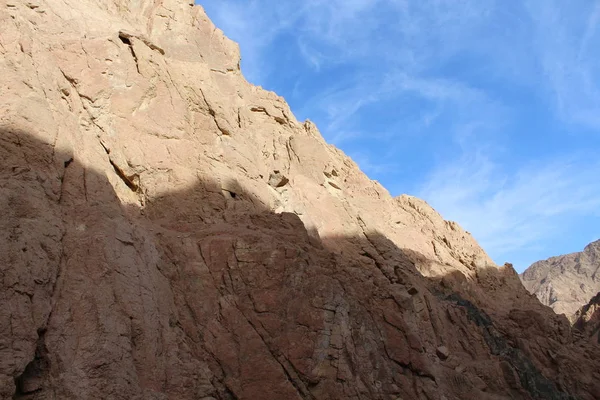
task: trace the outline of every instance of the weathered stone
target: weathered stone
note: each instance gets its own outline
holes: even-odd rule
[[[595,343],[600,344],[600,293],[599,293],[591,299],[588,304],[587,304],[577,311],[574,316],[574,327],[579,331],[583,333]],[[548,349],[549,353],[552,359],[556,359],[557,356],[552,349]]]
[[[596,278],[596,273],[600,267],[600,240],[591,243],[581,252],[573,253],[550,258],[546,260],[539,261],[531,265],[521,276],[524,285],[529,291],[537,296],[542,303],[551,307],[558,314],[564,313],[572,322],[576,319],[575,312],[588,303],[600,290],[600,279]]]
[[[527,294],[511,266],[497,266],[459,224],[448,222],[423,201],[407,195],[392,198],[382,186],[366,177],[351,159],[324,141],[314,123],[297,121],[282,97],[249,84],[240,73],[238,47],[210,22],[203,9],[187,0],[45,0],[33,11],[25,3],[0,1],[0,321],[0,399],[306,399],[429,398],[492,399],[497,398],[600,399],[599,350],[584,334],[573,334],[568,323]]]
[[[279,188],[285,186],[289,181],[290,180],[278,171],[275,171],[270,174],[269,179],[269,185],[275,188]]]
[[[438,348],[437,346],[436,352],[437,356],[442,360],[446,360],[449,357],[450,353],[447,347],[445,346],[439,346]]]

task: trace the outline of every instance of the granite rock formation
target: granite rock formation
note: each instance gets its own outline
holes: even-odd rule
[[[368,179],[346,155],[325,142],[312,122],[298,122],[282,98],[246,82],[241,74],[238,48],[211,23],[201,7],[179,0],[0,0],[0,302],[0,399],[139,399],[149,400],[314,399],[600,399],[600,352],[597,345],[574,333],[566,317],[556,315],[525,290],[511,265],[496,266],[466,231],[444,219],[423,201],[409,196],[392,197],[379,184]]]
[[[564,314],[571,319],[576,319],[575,312],[590,301],[600,290],[600,240],[591,243],[581,252],[554,257],[534,263],[521,275],[522,282],[529,291],[537,296],[542,303],[549,306],[558,314]]]
[[[577,311],[574,317],[574,327],[595,343],[600,344],[600,293],[599,293],[591,299],[587,304]]]

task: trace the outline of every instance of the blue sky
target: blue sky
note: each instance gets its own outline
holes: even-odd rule
[[[378,180],[394,195],[406,193],[425,199],[447,219],[455,220],[471,233],[497,263],[512,262],[519,272],[538,259],[580,250],[588,243],[600,237],[600,0],[525,0],[201,0],[212,21],[241,46],[243,73],[249,81],[284,96],[298,119],[315,121],[325,138],[348,153],[372,179]]]

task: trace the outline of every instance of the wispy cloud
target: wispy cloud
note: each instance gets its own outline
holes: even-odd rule
[[[600,172],[600,164],[595,157],[567,157],[563,159],[531,163],[510,172],[506,165],[493,161],[483,153],[477,153],[472,156],[464,156],[454,162],[442,165],[435,169],[419,191],[419,195],[426,199],[446,217],[459,221],[470,230],[488,252],[497,257],[537,248],[546,240],[563,235],[568,228],[568,221],[579,216],[598,215],[600,208],[600,186],[596,183]]]
[[[354,151],[352,153],[348,154],[359,166],[364,172],[370,175],[375,174],[385,174],[397,171],[398,165],[394,163],[374,162],[371,158],[371,156],[368,152]]]
[[[204,5],[211,13],[211,17],[228,36],[239,43],[242,50],[242,57],[243,71],[247,79],[254,83],[263,85],[267,84],[269,75],[273,72],[268,55],[271,46],[278,35],[287,29],[291,29],[304,12],[305,6],[293,4],[289,2],[277,2],[273,0],[264,1],[258,0],[225,0],[207,4],[201,1],[199,3]]]
[[[530,17],[534,24],[536,48],[544,75],[547,92],[553,95],[555,106],[563,119],[568,122],[580,124],[593,129],[600,130],[600,74],[600,61],[597,50],[600,43],[600,32],[596,29],[600,19],[600,2],[594,1],[580,3],[575,7],[569,3],[554,1],[545,2],[530,0],[527,4]]]
[[[533,249],[548,255],[550,243],[569,221],[585,215],[597,215],[600,193],[593,183],[600,170],[592,155],[600,152],[600,140],[581,138],[600,129],[600,61],[596,50],[600,44],[600,1],[566,2],[559,0],[527,0],[519,3],[496,0],[308,0],[301,2],[273,0],[206,0],[208,12],[233,40],[240,41],[243,55],[242,67],[249,80],[288,97],[297,116],[315,121],[327,139],[349,153],[370,176],[381,181],[392,193],[415,192],[438,208],[447,217],[457,221],[473,233],[494,257],[502,258]]]

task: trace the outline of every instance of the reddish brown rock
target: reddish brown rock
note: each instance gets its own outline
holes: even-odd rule
[[[436,349],[436,353],[441,360],[445,360],[450,356],[448,348],[445,346],[441,346]]]
[[[574,317],[574,327],[579,331],[596,343],[600,343],[600,293],[599,293],[591,299],[590,302],[577,311]]]
[[[471,236],[454,223],[446,221],[423,201],[409,196],[392,197],[377,183],[369,180],[343,152],[326,144],[312,122],[298,123],[281,97],[248,84],[240,74],[238,48],[213,26],[202,9],[187,1],[49,0],[30,3],[0,0],[0,230],[0,397],[19,399],[503,399],[599,399],[599,347],[571,330],[570,324],[526,292],[511,265],[495,266]]]

